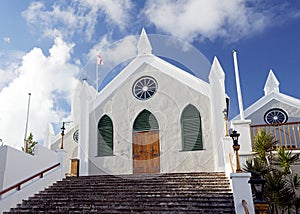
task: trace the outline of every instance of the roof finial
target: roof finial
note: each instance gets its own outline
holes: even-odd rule
[[[270,69],[269,74],[267,80],[265,84],[264,91],[266,96],[267,95],[273,93],[279,93],[279,84],[280,84],[272,70],[273,69]]]
[[[143,28],[141,33],[140,36],[137,46],[138,51],[138,55],[152,54],[152,47],[147,35],[145,29]]]

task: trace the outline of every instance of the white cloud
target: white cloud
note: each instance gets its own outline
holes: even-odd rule
[[[66,112],[71,101],[72,94],[77,83],[75,76],[78,75],[79,68],[69,62],[72,50],[74,45],[65,43],[61,38],[56,38],[54,44],[49,51],[49,56],[47,56],[38,48],[34,48],[22,58],[22,63],[14,71],[19,75],[0,91],[0,100],[2,100],[0,107],[0,131],[4,144],[13,146],[19,148],[23,146],[28,98],[28,92],[32,93],[31,100],[28,133],[32,132],[34,136],[37,140],[42,140],[44,136],[44,132],[49,122],[57,123],[61,122],[62,118],[69,116]],[[63,108],[61,103],[64,103]]]
[[[19,64],[23,57],[25,53],[20,51],[10,51],[4,50],[6,51],[0,52],[0,90],[6,86],[14,79],[19,75],[17,68],[19,67]]]
[[[213,40],[218,37],[222,37],[231,40],[238,40],[238,39],[258,32],[264,29],[269,22],[270,18],[269,14],[260,12],[254,7],[247,6],[247,1],[235,0],[228,0],[224,1],[214,0],[207,1],[201,0],[148,0],[144,11],[149,21],[155,25],[160,30],[190,41],[197,38]]]
[[[113,72],[118,72],[113,69],[121,63],[129,60],[136,56],[137,56],[137,42],[138,36],[127,36],[121,40],[117,41],[112,40],[109,34],[105,34],[95,46],[91,48],[89,52],[85,57],[87,62],[82,68],[81,78],[87,78],[89,83],[96,87],[96,81],[94,81],[96,78],[96,70],[97,54],[99,53],[103,61],[103,65],[99,65],[99,85],[101,85],[102,81],[109,75]]]
[[[115,66],[119,63],[125,61],[134,57],[137,56],[137,41],[139,37],[137,36],[128,36],[118,41],[113,41],[110,37],[110,36],[106,34],[102,37],[101,41],[97,44],[89,51],[88,56],[90,58],[95,58],[96,55],[99,51],[104,62],[104,65]]]
[[[11,42],[11,38],[7,37],[4,37],[3,40],[5,43],[10,43]]]
[[[42,2],[32,2],[28,8],[22,14],[29,25],[40,30],[44,36],[52,38],[59,36],[63,36],[64,39],[71,38],[76,34],[81,36],[85,34],[85,38],[89,41],[93,37],[99,17],[103,16],[109,25],[113,25],[121,29],[125,29],[125,27],[128,23],[130,18],[129,11],[131,8],[131,0],[117,0],[109,1],[97,0],[99,1],[91,0],[74,0],[67,4],[62,1],[56,1],[50,9],[46,8]]]
[[[105,13],[106,17],[106,21],[109,23],[113,23],[115,24],[122,29],[124,29],[130,20],[130,17],[129,12],[132,7],[132,4],[130,0],[95,0],[81,0],[83,1],[79,1],[86,7],[91,9],[89,10],[96,12],[101,11]]]

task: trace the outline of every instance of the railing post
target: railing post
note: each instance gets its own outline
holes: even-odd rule
[[[248,183],[249,179],[250,181],[251,173],[232,173],[231,172],[230,177],[232,181],[232,186],[234,199],[235,209],[236,213],[239,214],[244,212],[243,200],[245,200],[247,203],[248,210],[250,214],[254,214],[254,205],[252,196],[252,192],[250,184]]]

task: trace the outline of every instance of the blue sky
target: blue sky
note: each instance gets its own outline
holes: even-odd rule
[[[23,143],[28,96],[28,92],[32,92],[29,128],[38,141],[43,139],[48,122],[59,125],[64,121],[70,119],[70,105],[72,101],[72,94],[77,83],[76,79],[84,77],[84,73],[92,67],[93,56],[99,50],[105,63],[112,67],[134,55],[135,49],[128,49],[133,42],[125,37],[140,34],[143,26],[148,33],[174,37],[191,44],[211,62],[216,55],[224,70],[226,77],[226,92],[231,97],[230,117],[235,116],[238,112],[232,54],[232,50],[237,49],[244,106],[246,108],[262,96],[264,86],[269,70],[272,69],[280,82],[280,91],[300,99],[298,87],[300,76],[300,2],[296,0],[283,1],[255,0],[228,0],[224,1],[214,0],[207,1],[193,0],[150,0],[146,1],[120,0],[109,1],[103,0],[74,0],[60,1],[2,0],[0,4],[0,101],[0,136],[4,143],[19,148]],[[122,42],[114,43],[121,38]],[[126,47],[126,51],[119,48]],[[113,43],[116,47],[110,48]]]

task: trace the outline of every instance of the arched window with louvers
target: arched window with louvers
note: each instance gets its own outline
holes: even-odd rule
[[[109,156],[113,155],[113,123],[109,116],[105,115],[103,116],[102,116],[98,124],[98,142],[97,147],[98,145],[97,152],[97,156]]]
[[[191,105],[187,105],[183,111],[181,118],[181,124],[182,144],[182,150],[185,151],[190,151],[203,150],[202,131],[202,126],[201,117],[200,113],[195,106]]]

